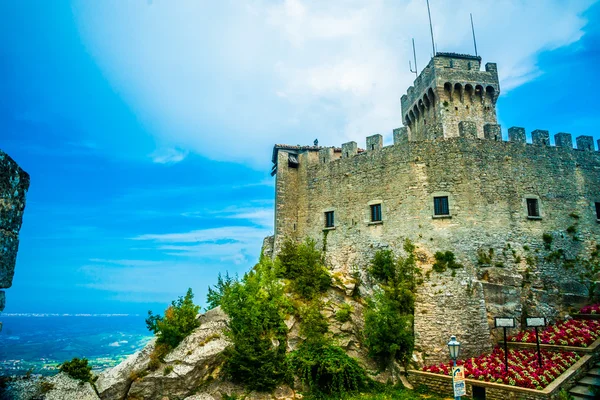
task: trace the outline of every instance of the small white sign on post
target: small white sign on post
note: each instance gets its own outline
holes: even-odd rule
[[[502,317],[496,317],[495,320],[495,327],[498,328],[514,328],[515,326],[515,322],[514,318]]]
[[[453,385],[454,393],[454,397],[466,396],[466,389],[464,371],[464,366],[455,366],[452,370]]]
[[[542,327],[546,326],[546,319],[543,317],[529,317],[531,318],[526,318],[526,326],[529,327]]]

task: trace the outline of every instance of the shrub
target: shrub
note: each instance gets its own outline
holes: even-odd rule
[[[173,370],[175,368],[171,365],[169,365],[165,367],[163,371],[163,375],[165,376],[169,375]]]
[[[313,240],[308,239],[303,243],[299,243],[289,240],[285,242],[277,259],[277,275],[282,278],[289,279],[292,291],[303,298],[310,300],[327,290],[331,284],[331,277],[326,269],[323,265],[322,254],[315,248],[316,244]]]
[[[344,323],[350,320],[352,311],[352,307],[349,304],[343,303],[337,311],[335,315],[335,319],[340,322]]]
[[[483,249],[479,248],[477,253],[478,255],[478,264],[481,265],[491,265],[494,253],[494,249],[493,248],[489,248],[487,252]]]
[[[447,268],[454,269],[462,268],[463,266],[460,264],[456,263],[454,253],[450,251],[443,252],[436,252],[434,255],[435,261],[433,265],[433,270],[440,273],[446,271]]]
[[[550,250],[551,249],[551,245],[553,241],[553,239],[552,235],[548,233],[544,233],[542,236],[542,238],[544,243],[544,247],[546,250]]]
[[[295,351],[288,355],[288,360],[291,371],[300,378],[303,384],[307,386],[313,394],[339,395],[343,393],[355,391],[365,388],[369,385],[370,381],[365,372],[360,366],[356,360],[350,357],[339,347],[324,343],[316,344],[305,342]]]
[[[150,360],[148,366],[148,370],[153,371],[157,370],[164,361],[164,358],[172,348],[168,344],[164,343],[157,343],[153,351],[150,355]]]
[[[283,293],[283,287],[277,280],[272,263],[267,257],[261,257],[259,264],[239,281],[235,279],[224,292],[221,301],[221,306],[230,318],[227,332],[232,344],[225,352],[227,358],[223,371],[232,381],[246,385],[250,390],[269,391],[287,378],[287,365],[285,360],[287,327],[284,322],[283,311],[290,308],[289,302]]]
[[[300,311],[300,316],[301,320],[300,333],[305,337],[307,342],[322,342],[324,339],[324,335],[328,330],[328,323],[325,317],[321,314],[320,310],[322,306],[321,302],[317,301],[312,301],[314,302],[304,307]]]
[[[152,311],[148,311],[148,317],[146,321],[147,326],[150,331],[157,335],[157,343],[163,343],[167,345],[171,348],[175,348],[178,344],[196,328],[201,324],[197,318],[200,307],[193,303],[193,294],[190,287],[185,296],[173,302],[165,311],[164,317],[157,315],[153,315]]]
[[[45,381],[42,381],[40,385],[40,390],[42,394],[46,394],[55,388],[55,386],[53,383]]]
[[[60,371],[68,374],[71,378],[79,380],[85,382],[92,382],[91,366],[88,365],[88,360],[85,358],[80,359],[76,357],[69,361],[66,361],[58,366]]]

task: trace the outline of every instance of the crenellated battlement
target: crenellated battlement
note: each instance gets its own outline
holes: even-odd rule
[[[409,128],[409,140],[425,140],[438,138],[442,135],[447,138],[459,136],[458,125],[461,121],[468,121],[476,123],[478,137],[484,137],[483,127],[486,123],[497,124],[496,103],[500,90],[496,63],[487,63],[484,70],[481,70],[481,57],[454,53],[437,53],[414,81],[413,86],[409,87],[406,94],[402,96],[401,101],[403,123]]]
[[[531,131],[531,143],[527,142],[526,130],[522,127],[512,127],[508,128],[507,136],[508,140],[503,140],[501,126],[497,124],[486,124],[480,129],[473,121],[461,121],[458,125],[458,136],[448,138],[440,135],[426,142],[432,142],[456,139],[467,139],[472,140],[502,142],[509,145],[539,147],[552,147],[597,153],[600,153],[600,139],[597,150],[592,136],[582,135],[576,137],[574,147],[571,133],[558,132],[554,136],[555,145],[551,145],[549,131],[537,129]],[[324,164],[367,154],[389,148],[408,148],[411,144],[419,141],[409,140],[409,132],[407,127],[402,127],[393,130],[393,144],[383,147],[384,137],[379,134],[368,136],[365,141],[365,149],[359,148],[358,143],[354,141],[344,143],[339,147],[303,146],[276,145],[274,149],[273,166],[273,174],[276,173],[278,160],[277,153],[281,151],[286,153],[287,166],[291,168],[298,168],[303,162],[309,165]],[[304,154],[317,152],[319,157],[309,157]],[[484,133],[482,138],[478,133],[481,129]]]

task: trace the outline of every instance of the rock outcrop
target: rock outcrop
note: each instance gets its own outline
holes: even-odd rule
[[[44,397],[45,400],[99,400],[98,396],[89,382],[81,382],[70,377],[65,373],[60,373],[47,380],[47,383],[51,385],[52,389],[47,392]]]
[[[25,198],[30,182],[29,175],[19,167],[17,163],[5,153],[0,150],[0,289],[11,287],[13,278],[19,241],[18,236],[21,227],[23,214],[25,207]],[[0,290],[0,312],[3,311],[5,304],[5,295],[4,291]]]
[[[200,389],[216,379],[223,362],[222,352],[229,344],[224,332],[227,325],[227,316],[219,307],[205,313],[199,317],[201,325],[185,338],[180,345],[166,355],[159,368],[152,371],[148,368],[150,363],[151,355],[155,348],[155,340],[148,343],[145,348],[133,355],[117,366],[101,373],[96,383],[99,396],[103,400],[142,399],[147,400],[169,398],[185,398],[186,396],[201,395]],[[199,398],[209,399],[208,393]]]
[[[100,374],[96,383],[96,388],[99,396],[103,399],[123,399],[126,397],[134,377],[134,372],[138,371],[142,371],[147,368],[150,361],[150,356],[155,347],[155,339],[147,344],[143,349],[130,356],[125,360],[113,368],[104,371]]]

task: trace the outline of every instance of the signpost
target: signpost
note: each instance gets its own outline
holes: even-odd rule
[[[495,317],[495,328],[503,328],[504,338],[504,342],[505,364],[505,369],[508,374],[508,354],[507,337],[507,333],[506,328],[515,328],[515,322],[514,318],[510,317]]]
[[[538,327],[542,327],[546,326],[546,321],[545,317],[529,317],[531,318],[526,318],[526,326],[529,327],[534,327],[535,329],[537,348],[539,366],[542,368],[542,360],[540,347],[538,331]]]
[[[466,389],[464,371],[464,366],[454,366],[452,370],[452,374],[454,394],[454,398],[459,398],[466,395]]]

